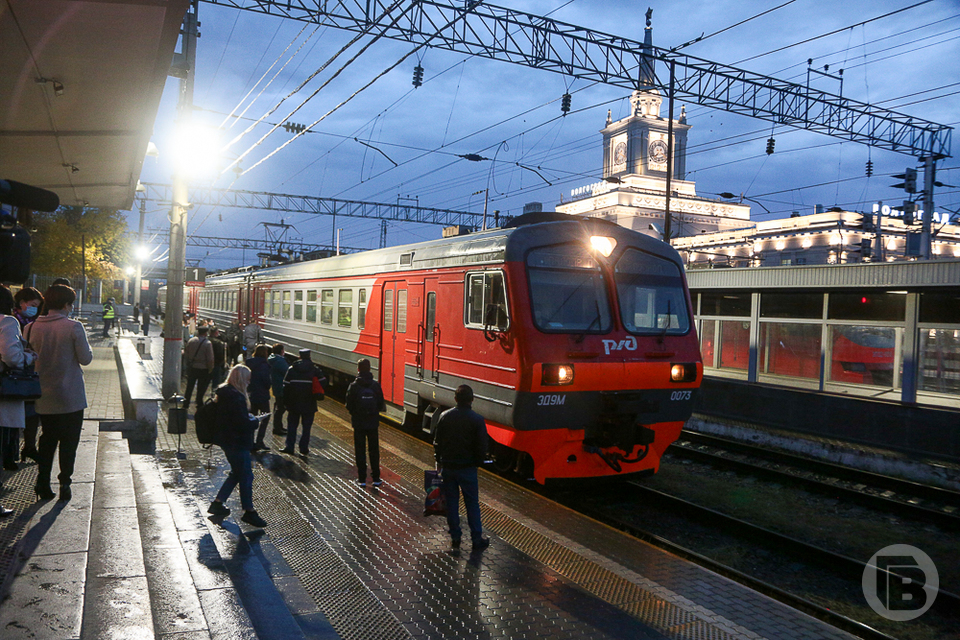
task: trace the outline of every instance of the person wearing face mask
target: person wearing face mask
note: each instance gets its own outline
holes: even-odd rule
[[[17,292],[14,297],[14,310],[12,315],[17,319],[20,325],[22,334],[24,334],[28,325],[37,319],[44,300],[39,290],[32,287],[24,287]],[[23,431],[24,445],[19,457],[22,462],[28,459],[38,461],[38,453],[36,447],[36,440],[40,422],[39,415],[35,412],[35,401],[25,401],[25,427]],[[8,469],[16,469],[16,456],[8,460],[10,453],[5,453],[4,466]],[[19,443],[15,441],[11,443],[13,452],[19,450]],[[19,430],[16,430],[16,439],[19,440]]]

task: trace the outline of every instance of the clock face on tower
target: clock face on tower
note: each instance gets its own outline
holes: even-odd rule
[[[655,140],[649,144],[648,151],[649,163],[663,164],[666,162],[667,156],[667,144],[662,140]]]
[[[614,164],[617,165],[626,164],[627,146],[625,142],[620,142],[615,146],[614,153]]]

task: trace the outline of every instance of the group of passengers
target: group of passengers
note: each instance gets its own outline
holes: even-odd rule
[[[35,371],[39,375],[40,397],[34,401],[21,400],[23,392],[14,390],[12,383],[0,397],[0,449],[5,470],[16,470],[18,452],[21,460],[33,459],[38,465],[35,493],[40,500],[55,498],[50,479],[55,454],[59,451],[59,499],[64,502],[72,497],[71,482],[87,402],[81,366],[91,364],[93,356],[83,324],[70,318],[77,295],[67,279],[58,279],[42,295],[36,288],[24,287],[13,296],[6,286],[0,284],[0,373],[13,383],[12,371],[21,371],[19,385]],[[14,512],[0,505],[0,517],[9,516]],[[18,446],[21,432],[24,440],[22,452]],[[35,440],[40,430],[39,445]]]

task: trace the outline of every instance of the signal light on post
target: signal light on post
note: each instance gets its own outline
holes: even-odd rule
[[[916,203],[912,201],[906,200],[902,203],[903,217],[903,221],[905,225],[913,225],[915,221]]]
[[[571,105],[571,96],[569,93],[565,93],[562,97],[561,106],[561,110],[564,114],[570,111]]]
[[[771,155],[774,153],[775,143],[775,139],[772,137],[767,140],[766,151],[766,155]]]
[[[421,65],[418,64],[414,69],[413,74],[412,86],[417,87],[422,86],[423,78],[423,73],[424,71]]]
[[[917,170],[912,168],[907,168],[904,174],[897,174],[892,177],[903,180],[903,182],[893,185],[893,188],[902,188],[908,193],[912,194],[917,192]]]

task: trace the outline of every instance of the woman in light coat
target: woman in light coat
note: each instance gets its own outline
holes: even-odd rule
[[[8,289],[0,283],[0,369],[19,369],[32,364],[36,358],[36,354],[24,348],[18,320],[12,315],[14,302],[13,297]],[[24,400],[0,400],[0,427],[23,430],[25,426],[25,417]],[[14,512],[0,504],[0,517],[5,517],[10,515]]]
[[[49,484],[54,455],[59,447],[60,475],[60,500],[69,500],[72,494],[70,485],[83,423],[83,413],[87,405],[83,376],[81,366],[91,364],[93,356],[84,328],[79,322],[69,318],[76,296],[74,289],[64,285],[53,285],[43,295],[50,313],[39,318],[28,327],[26,337],[38,355],[37,368],[40,378],[42,395],[36,402],[36,410],[41,418],[42,432],[39,442],[39,456],[36,492],[39,499],[51,499],[55,496]]]

